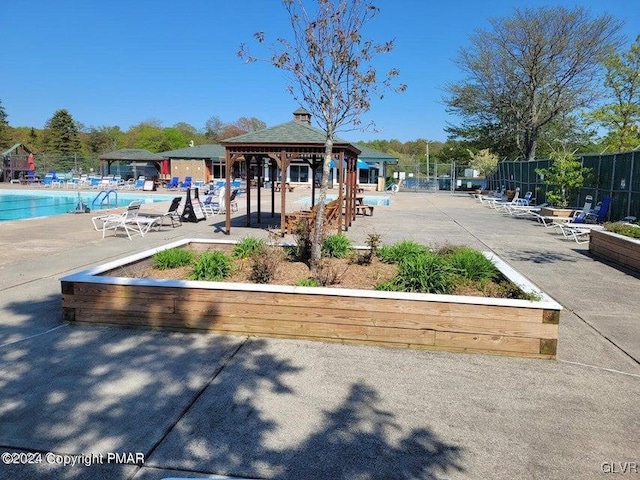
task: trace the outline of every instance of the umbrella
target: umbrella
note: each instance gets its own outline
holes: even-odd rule
[[[168,159],[164,159],[161,164],[161,174],[164,175],[168,175],[170,172],[169,165],[169,161]]]
[[[36,169],[35,163],[34,161],[34,157],[32,153],[30,153],[28,157],[28,170],[31,171],[35,171]]]
[[[357,168],[360,169],[368,169],[370,168],[368,164],[365,162],[359,159],[357,161]]]

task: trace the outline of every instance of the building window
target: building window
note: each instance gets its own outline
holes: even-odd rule
[[[291,182],[308,183],[309,181],[309,165],[291,165],[289,171],[289,177]]]
[[[379,170],[377,167],[370,166],[370,169],[359,169],[359,184],[377,184],[377,181]]]
[[[226,177],[226,165],[219,163],[214,163],[212,167],[212,177],[216,179],[225,179]]]

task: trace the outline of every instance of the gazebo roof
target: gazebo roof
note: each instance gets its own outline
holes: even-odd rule
[[[273,127],[251,132],[224,140],[221,145],[228,146],[256,144],[263,145],[267,144],[274,145],[293,145],[307,146],[312,145],[320,147],[324,145],[326,138],[325,132],[320,129],[303,122],[297,120],[293,120]],[[351,144],[347,141],[339,138],[334,138],[334,146],[350,147],[355,153],[360,153],[359,149]]]
[[[164,156],[164,158],[177,159],[225,159],[225,149],[219,144],[204,144],[191,147],[162,152],[159,154]]]
[[[115,160],[128,161],[161,161],[166,158],[160,154],[156,154],[144,149],[123,149],[111,152],[99,156],[99,160],[104,160],[111,161]]]
[[[7,156],[18,150],[18,149],[21,145],[22,147],[27,153],[31,153],[31,151],[27,147],[22,144],[18,143],[17,143],[5,151],[0,153],[0,155],[5,156]]]

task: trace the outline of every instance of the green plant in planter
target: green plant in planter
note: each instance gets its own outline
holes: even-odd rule
[[[406,240],[390,245],[384,245],[378,249],[377,254],[381,261],[385,263],[400,263],[400,261],[423,254],[428,253],[429,249],[425,246],[411,240]]]
[[[333,258],[344,258],[352,251],[352,245],[350,240],[345,235],[339,234],[333,234],[327,236],[324,240],[322,246],[322,252],[323,256]]]
[[[195,262],[191,277],[193,280],[212,281],[221,281],[231,273],[231,269],[232,261],[229,255],[220,251],[209,251],[203,253]]]
[[[399,262],[399,269],[397,275],[392,279],[386,282],[381,283],[376,286],[376,290],[402,291],[409,292],[425,293],[446,294],[451,292],[455,286],[456,270],[444,257],[428,252],[423,252],[405,258]]]
[[[160,251],[153,255],[153,261],[155,268],[162,270],[182,267],[191,264],[193,260],[193,255],[190,251],[180,248],[172,248]]]
[[[232,255],[237,258],[246,259],[250,258],[255,254],[259,255],[263,254],[267,245],[266,240],[254,237],[244,237],[239,243],[235,244],[232,250]]]
[[[454,250],[445,257],[457,272],[461,276],[467,279],[475,281],[480,281],[494,279],[498,277],[499,273],[495,265],[480,252],[471,248],[461,247]]]
[[[580,161],[576,160],[573,154],[569,153],[552,154],[552,165],[548,168],[540,169],[536,169],[536,174],[543,176],[545,181],[550,187],[546,195],[547,200],[555,206],[562,208],[568,207],[586,181],[588,176],[592,173],[592,169],[583,167]]]
[[[295,284],[296,286],[313,287],[320,287],[321,285],[319,280],[315,278],[306,278],[298,280]]]
[[[631,238],[640,239],[640,227],[632,225],[627,225],[620,223],[606,223],[605,226],[605,230],[622,235],[626,236]]]

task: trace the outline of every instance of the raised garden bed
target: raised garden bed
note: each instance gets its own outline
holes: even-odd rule
[[[495,256],[487,254],[503,275],[524,291],[538,296],[540,300],[533,301],[452,295],[392,292],[341,288],[310,287],[121,277],[119,272],[139,268],[158,251],[176,247],[205,248],[209,246],[232,243],[227,241],[192,239],[173,243],[62,278],[61,282],[64,319],[69,322],[211,331],[227,334],[250,335],[455,351],[476,352],[555,359],[561,306]]]
[[[589,252],[593,255],[613,263],[630,269],[640,274],[640,240],[605,230],[592,230],[590,233]]]

